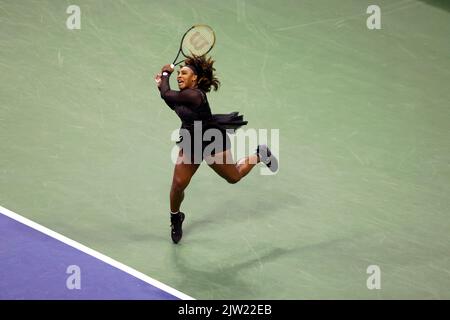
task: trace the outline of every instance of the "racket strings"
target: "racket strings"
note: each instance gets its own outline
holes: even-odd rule
[[[202,26],[196,26],[190,30],[183,40],[182,49],[184,55],[193,54],[199,56],[203,55],[210,51],[210,49],[214,46],[215,38],[214,32],[208,27]]]

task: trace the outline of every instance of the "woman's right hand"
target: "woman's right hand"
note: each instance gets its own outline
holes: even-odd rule
[[[161,73],[166,72],[170,74],[174,71],[174,67],[173,69],[171,64],[167,64],[163,66],[161,70]]]

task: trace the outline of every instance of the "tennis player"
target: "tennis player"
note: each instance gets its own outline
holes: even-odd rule
[[[170,194],[170,200],[171,238],[174,243],[178,243],[182,237],[182,224],[185,218],[185,214],[179,210],[184,197],[184,192],[203,159],[219,175],[228,182],[233,184],[238,182],[249,173],[257,163],[262,162],[274,173],[278,168],[278,161],[266,145],[258,145],[256,153],[246,157],[235,163],[232,158],[230,142],[227,132],[231,133],[247,123],[237,111],[229,114],[212,114],[206,94],[212,90],[217,91],[221,82],[215,76],[214,62],[210,57],[193,55],[187,58],[178,72],[177,80],[179,91],[171,90],[169,82],[170,76],[174,70],[170,64],[163,66],[161,71],[155,77],[162,98],[171,109],[175,111],[181,120],[180,139],[177,144],[180,149],[174,171]]]

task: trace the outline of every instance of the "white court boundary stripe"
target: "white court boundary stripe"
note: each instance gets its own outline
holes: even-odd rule
[[[100,260],[125,272],[149,284],[183,300],[195,300],[195,299],[144,274],[107,256],[92,249],[77,242],[58,233],[43,226],[24,217],[1,206],[0,207],[0,213],[1,213],[15,220],[49,236],[66,244],[79,250]]]

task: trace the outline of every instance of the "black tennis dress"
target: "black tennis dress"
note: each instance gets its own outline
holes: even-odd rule
[[[170,89],[169,79],[170,75],[162,76],[159,89],[162,98],[171,109],[174,110],[182,122],[180,130],[180,140],[176,143],[190,159],[195,163],[199,163],[208,155],[213,155],[231,149],[230,140],[227,133],[234,133],[234,131],[247,123],[238,112],[234,112],[227,114],[212,114],[207,98],[206,93],[199,89],[184,89],[180,91],[175,91]]]

